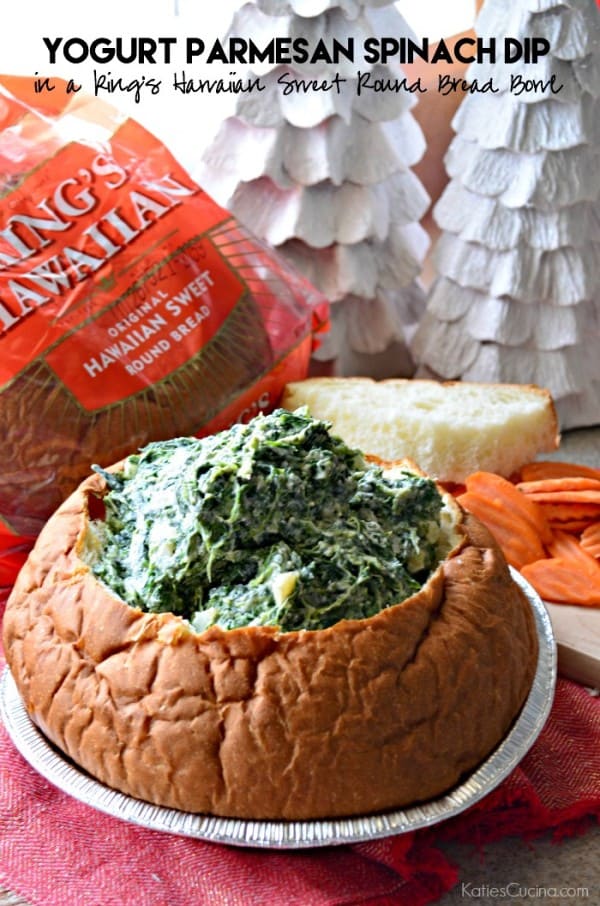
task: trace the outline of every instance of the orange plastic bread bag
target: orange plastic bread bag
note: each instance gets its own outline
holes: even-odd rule
[[[159,140],[133,120],[102,101],[79,92],[66,93],[66,85],[53,78],[56,90],[35,95],[32,78],[0,77],[0,587],[8,585],[25,550],[54,509],[90,471],[91,463],[110,464],[155,439],[216,431],[276,406],[285,382],[305,377],[316,335],[327,325],[327,304],[311,285],[218,205],[190,177]]]

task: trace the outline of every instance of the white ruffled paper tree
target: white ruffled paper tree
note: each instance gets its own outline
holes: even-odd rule
[[[423,313],[424,293],[418,279],[430,239],[419,223],[429,204],[428,194],[411,169],[425,151],[423,133],[410,111],[416,100],[410,92],[357,92],[357,73],[370,71],[372,79],[402,80],[404,73],[398,68],[365,64],[363,59],[326,64],[314,63],[289,66],[252,66],[252,76],[259,76],[266,89],[239,96],[233,115],[225,119],[205,154],[197,178],[214,197],[295,265],[332,302],[332,331],[316,356],[323,360],[336,358],[338,374],[409,375],[414,369],[406,337]],[[252,38],[261,47],[274,37],[306,37],[312,49],[321,37],[327,47],[352,35],[358,52],[367,36],[411,35],[407,25],[388,0],[257,0],[240,4],[228,34]],[[339,75],[339,90],[286,91],[277,81],[284,73],[287,78],[330,81]]]
[[[444,161],[451,180],[434,208],[434,217],[442,231],[433,252],[437,277],[428,296],[426,312],[415,335],[412,348],[418,365],[417,374],[464,380],[535,383],[551,389],[563,429],[600,423],[600,22],[595,0],[486,0],[475,27],[483,38],[511,36],[547,38],[551,52],[532,64],[472,64],[466,76],[482,85],[491,77],[500,93],[466,95],[453,120],[455,134]],[[518,92],[519,79],[546,82],[546,91]]]

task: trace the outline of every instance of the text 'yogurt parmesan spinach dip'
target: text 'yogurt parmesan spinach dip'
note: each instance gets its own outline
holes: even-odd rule
[[[109,490],[104,498],[106,518],[90,522],[85,555],[96,577],[124,601],[145,611],[179,613],[198,632],[215,625],[228,629],[251,625],[274,625],[282,631],[325,628],[345,618],[366,618],[415,593],[448,551],[448,538],[440,527],[444,503],[433,480],[403,469],[390,477],[330,432],[328,423],[311,418],[306,408],[290,412],[282,409],[202,439],[184,437],[150,444],[127,459],[122,472],[112,473],[93,467],[105,477]]]

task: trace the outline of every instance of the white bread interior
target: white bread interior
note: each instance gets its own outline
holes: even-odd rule
[[[333,432],[341,437],[350,445],[387,460],[410,458],[426,473],[441,481],[460,483],[475,470],[492,471],[507,477],[541,453],[555,450],[559,443],[558,421],[550,392],[535,385],[489,384],[410,379],[390,379],[382,381],[359,377],[321,377],[290,383],[285,388],[281,405],[288,410],[307,405],[311,416],[331,422]]]

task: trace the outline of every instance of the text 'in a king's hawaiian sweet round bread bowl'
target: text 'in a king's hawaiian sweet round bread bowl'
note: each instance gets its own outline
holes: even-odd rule
[[[302,410],[278,410],[212,436],[154,442],[110,469],[98,469],[58,508],[43,530],[11,593],[4,622],[4,641],[10,668],[31,718],[57,747],[98,780],[132,797],[190,812],[250,819],[302,820],[367,814],[422,802],[448,790],[481,763],[509,731],[529,692],[537,661],[537,640],[531,608],[489,532],[411,463],[372,462],[331,433],[328,424]]]

